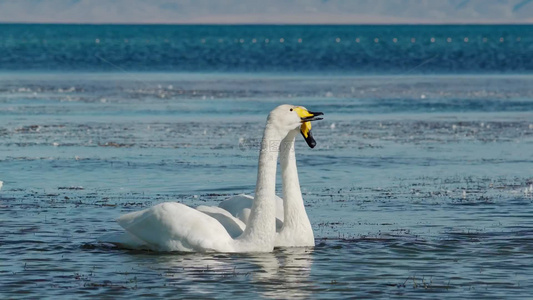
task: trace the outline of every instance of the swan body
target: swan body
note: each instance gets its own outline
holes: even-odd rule
[[[158,251],[215,252],[269,252],[273,251],[276,234],[276,215],[275,186],[278,151],[272,151],[271,147],[272,143],[282,140],[292,131],[300,127],[302,123],[314,120],[315,115],[304,108],[290,105],[280,105],[269,114],[263,136],[259,158],[255,196],[246,218],[247,222],[245,227],[243,222],[220,209],[202,207],[194,209],[183,204],[174,202],[161,203],[150,208],[126,214],[118,218],[117,222],[127,232],[119,235],[109,235],[102,241],[136,249],[140,248]]]
[[[130,213],[119,217],[117,221],[126,231],[147,244],[151,250],[159,251],[210,252],[208,251],[225,252],[235,252],[235,246],[231,237],[222,224],[215,219],[199,211],[180,203],[172,202],[166,202],[141,211]]]

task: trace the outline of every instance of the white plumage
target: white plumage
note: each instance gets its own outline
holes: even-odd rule
[[[283,141],[287,146],[281,148],[280,153],[280,158],[282,175],[284,200],[276,196],[276,232],[275,247],[293,247],[314,246],[314,234],[309,219],[305,210],[299,182],[294,149],[294,138],[298,131],[291,131]],[[232,197],[220,203],[219,207],[228,211],[233,217],[237,218],[246,224],[248,223],[247,215],[253,203],[253,197],[245,194]]]
[[[141,211],[129,213],[118,218],[119,225],[125,229],[126,233],[106,235],[100,241],[116,244],[127,248],[148,249],[159,251],[216,252],[269,252],[273,250],[276,237],[276,205],[275,186],[278,151],[272,151],[271,147],[272,143],[282,140],[291,135],[293,143],[295,133],[304,120],[303,113],[307,119],[312,115],[304,108],[287,105],[280,105],[269,114],[262,141],[259,159],[255,196],[248,207],[240,213],[246,224],[239,218],[233,216],[224,209],[204,206],[194,209],[183,204],[172,202],[162,203]]]

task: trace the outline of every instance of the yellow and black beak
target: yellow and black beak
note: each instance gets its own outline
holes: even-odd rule
[[[323,118],[316,117],[324,114],[321,112],[312,112],[302,107],[298,107],[293,109],[297,112],[301,119],[302,124],[300,128],[302,135],[310,148],[314,148],[316,146],[316,142],[313,137],[311,131],[312,126],[311,125],[311,121],[322,120]]]

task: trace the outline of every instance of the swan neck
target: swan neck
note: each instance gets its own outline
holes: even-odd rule
[[[284,227],[299,226],[303,226],[310,227],[310,223],[307,215],[305,209],[300,187],[297,168],[294,144],[296,135],[298,134],[298,130],[292,130],[282,142],[280,153],[280,162],[282,174],[283,189],[284,221]]]
[[[277,162],[279,151],[279,147],[282,137],[278,130],[269,122],[267,122],[261,144],[261,148],[259,156],[257,180],[256,185],[254,202],[251,209],[249,223],[240,239],[247,240],[256,245],[262,245],[266,247],[273,247],[273,243],[275,238],[275,199],[276,177]]]

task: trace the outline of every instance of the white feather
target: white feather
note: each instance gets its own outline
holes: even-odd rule
[[[259,159],[255,197],[249,210],[246,227],[235,219],[219,210],[202,207],[198,211],[183,204],[172,202],[162,203],[141,211],[129,213],[120,217],[117,221],[134,239],[123,235],[119,241],[103,241],[117,244],[126,243],[131,240],[136,243],[128,246],[148,248],[156,251],[221,252],[269,252],[273,250],[276,233],[276,216],[275,186],[278,151],[272,151],[271,145],[283,139],[291,132],[300,127],[301,119],[291,105],[282,105],[273,110],[269,115],[263,136]],[[240,236],[233,238],[236,229],[234,225],[244,230]],[[234,226],[229,230],[223,226],[223,222],[227,226]]]

